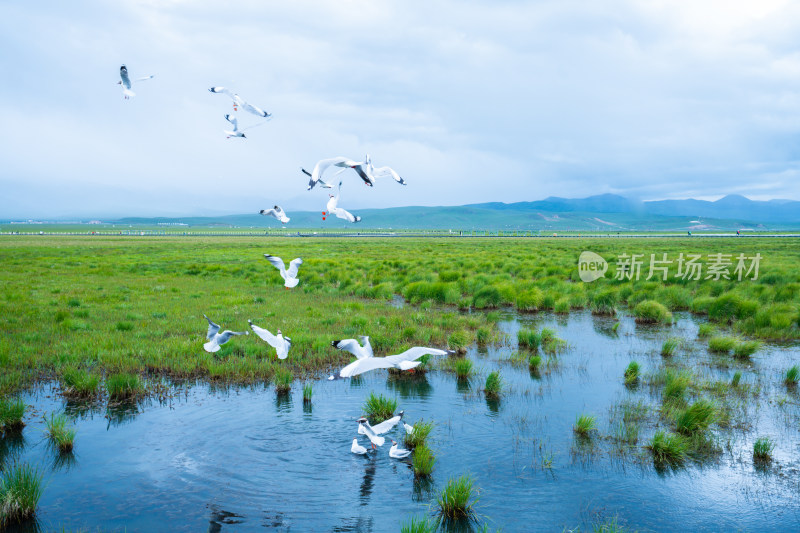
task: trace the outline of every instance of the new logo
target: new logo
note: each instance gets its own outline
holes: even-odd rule
[[[580,254],[578,266],[580,279],[584,282],[588,283],[596,280],[604,276],[608,268],[608,264],[607,261],[597,254],[589,251],[585,251]]]

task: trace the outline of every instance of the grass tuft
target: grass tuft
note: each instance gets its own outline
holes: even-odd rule
[[[284,368],[278,368],[276,371],[273,379],[274,381],[277,394],[282,395],[288,394],[291,390],[291,388],[294,378],[292,372]]]
[[[420,446],[426,445],[427,439],[434,426],[433,422],[418,421],[413,426],[413,433],[405,435],[404,440],[405,447],[408,449],[414,449]]]
[[[484,391],[487,397],[494,398],[499,398],[502,392],[503,382],[501,377],[498,371],[493,371],[488,375],[486,379]]]
[[[106,386],[110,399],[117,401],[134,399],[144,394],[145,390],[144,386],[139,376],[135,374],[121,373],[106,377]]]
[[[578,416],[575,423],[573,427],[573,431],[577,434],[582,437],[589,437],[591,434],[591,432],[596,430],[596,417],[592,415],[587,415],[583,414]]]
[[[792,387],[796,386],[800,380],[800,367],[794,365],[785,372],[784,379],[784,383],[788,386]]]
[[[412,517],[401,525],[401,533],[435,533],[439,526],[437,521],[424,516],[422,517]]]
[[[767,437],[761,437],[754,442],[753,449],[753,456],[754,462],[768,462],[772,460],[772,453],[776,445]]]
[[[637,323],[659,323],[664,324],[672,322],[672,315],[668,309],[662,304],[653,300],[646,300],[638,303],[634,309],[634,315]]]
[[[18,523],[31,518],[35,515],[38,504],[43,492],[42,475],[37,469],[26,464],[12,466],[5,470],[0,481],[0,526],[14,523]]]
[[[699,325],[698,334],[698,338],[707,338],[712,336],[716,332],[716,328],[711,324],[705,324]]]
[[[474,483],[470,475],[464,474],[457,478],[453,478],[449,479],[447,484],[437,496],[437,504],[439,508],[439,513],[445,520],[458,520],[464,518],[470,518],[474,516],[474,505],[478,502],[473,493],[475,492]]]
[[[4,429],[17,431],[24,427],[23,417],[27,407],[23,400],[19,398],[15,399],[4,399],[0,398],[0,430]]]
[[[472,375],[473,369],[473,364],[471,360],[465,358],[461,358],[454,361],[453,368],[456,374],[458,379],[468,379]]]
[[[72,398],[87,399],[96,397],[99,393],[100,383],[100,378],[97,374],[91,373],[81,369],[71,367],[63,370],[61,375],[62,395]]]
[[[434,455],[425,443],[416,447],[413,452],[412,464],[415,476],[418,477],[422,477],[429,476],[432,472],[436,459]]]
[[[691,378],[689,374],[684,372],[675,372],[669,369],[666,374],[664,392],[664,398],[671,400],[683,400],[685,393],[691,382]]]
[[[531,369],[538,370],[541,365],[542,361],[542,357],[538,355],[531,355],[528,361],[530,370]]]
[[[380,394],[376,396],[374,392],[371,392],[363,407],[363,411],[365,415],[369,420],[371,424],[376,424],[384,421],[392,417],[397,407],[397,400],[392,398],[388,398]]]
[[[761,347],[761,343],[758,341],[754,341],[743,341],[736,344],[734,348],[733,353],[734,357],[745,359],[750,357]]]
[[[73,449],[74,439],[76,435],[76,430],[72,426],[69,418],[64,414],[56,414],[52,413],[50,417],[45,419],[46,429],[46,434],[53,444],[58,449],[60,453],[70,453]]]
[[[519,347],[525,347],[531,349],[538,349],[541,344],[542,340],[541,335],[535,331],[523,328],[518,331],[517,336],[518,343]]]
[[[712,402],[703,399],[696,402],[684,410],[678,413],[676,420],[676,428],[678,432],[684,435],[692,435],[705,430],[715,421],[717,409]]]
[[[738,387],[741,379],[742,375],[741,371],[736,371],[733,376],[731,382],[731,386],[734,387]]]
[[[669,434],[660,429],[654,435],[650,443],[647,447],[652,453],[655,462],[676,465],[682,464],[686,458],[688,445],[685,439],[681,435],[675,434]]]
[[[308,383],[306,383],[303,387],[303,402],[306,403],[311,403],[313,393],[313,389],[312,384]]]
[[[631,361],[624,371],[624,376],[625,384],[632,385],[638,382],[640,375],[640,364],[636,361]]]
[[[668,339],[663,343],[661,351],[661,355],[666,357],[673,356],[680,343],[680,339],[672,337]]]
[[[737,343],[737,339],[733,337],[723,336],[715,336],[710,338],[708,343],[709,351],[716,353],[727,353],[735,347]]]

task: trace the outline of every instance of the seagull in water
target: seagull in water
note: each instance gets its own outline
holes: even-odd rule
[[[283,336],[280,330],[277,330],[277,335],[273,335],[267,330],[254,325],[251,320],[248,320],[250,327],[257,336],[276,349],[277,355],[279,359],[286,359],[288,356],[288,352],[291,346],[291,338]]]
[[[360,424],[358,430],[358,434],[365,434],[365,428],[369,428],[377,435],[383,434],[394,428],[403,417],[405,412],[401,410],[399,414],[383,422],[372,427],[367,420],[364,424]]]
[[[401,459],[408,457],[411,453],[411,451],[404,449],[399,449],[396,441],[392,440],[392,446],[390,449],[389,454],[390,458]]]
[[[332,166],[343,167],[337,174],[349,168],[353,168],[366,185],[374,186],[374,178],[367,174],[367,162],[360,162],[354,161],[348,158],[339,156],[333,158],[320,160],[315,166],[311,173],[301,167],[302,172],[310,177],[308,188],[310,190],[319,182],[325,184],[321,179],[325,171]]]
[[[251,114],[264,118],[268,118],[272,116],[265,111],[248,103],[237,94],[233,93],[224,87],[211,87],[208,91],[219,94],[220,93],[229,96],[233,101],[233,107],[235,111],[240,107]]]
[[[410,435],[413,434],[414,428],[412,425],[408,425],[408,424],[404,422],[403,424],[406,434]]]
[[[367,453],[367,449],[364,447],[358,444],[358,439],[354,437],[351,447],[351,452],[355,454],[363,455]]]
[[[131,89],[132,83],[130,79],[127,67],[123,64],[120,68],[120,73],[121,81],[117,82],[117,84],[121,85],[123,90],[123,94],[125,99],[129,99],[135,97],[135,93]],[[136,82],[148,80],[153,78],[155,76],[151,75],[145,77],[139,78],[135,80]]]
[[[266,210],[261,210],[259,214],[266,216],[271,216],[275,218],[283,224],[289,223],[290,219],[285,213],[280,206],[275,205],[272,209]]]
[[[280,257],[269,255],[271,254],[264,254],[264,257],[274,266],[280,271],[280,274],[285,281],[285,285],[286,289],[295,287],[300,282],[297,278],[298,270],[299,266],[303,264],[303,260],[301,258],[297,258],[291,261],[289,265],[289,269],[287,270],[283,261]]]
[[[234,332],[229,330],[228,329],[219,334],[220,326],[215,323],[205,315],[203,315],[207,320],[209,325],[207,333],[207,337],[208,341],[203,346],[207,352],[216,352],[220,350],[220,346],[228,342],[233,335],[249,335],[249,332]]]
[[[370,344],[368,336],[360,336],[361,344],[354,339],[335,340],[331,342],[332,346],[340,350],[346,351],[351,353],[359,359],[374,357],[374,353]]]
[[[363,417],[358,419],[359,427],[359,433],[362,433],[361,429],[363,426],[363,432],[369,439],[372,445],[373,450],[376,446],[381,446],[385,443],[385,438],[377,435],[375,433],[369,425],[367,419]]]
[[[419,365],[421,363],[416,360],[426,354],[435,355],[447,355],[455,352],[425,347],[414,347],[400,354],[383,357],[376,357],[359,359],[347,365],[335,374],[331,376],[327,379],[332,380],[353,377],[362,373],[380,368],[393,368],[401,370],[410,370]]]
[[[333,214],[337,217],[348,221],[354,223],[361,221],[361,216],[356,216],[342,208],[337,207],[338,202],[341,191],[341,187],[342,183],[340,181],[336,196],[329,194],[329,200],[327,204],[327,215]],[[323,211],[323,220],[326,220],[326,213]]]

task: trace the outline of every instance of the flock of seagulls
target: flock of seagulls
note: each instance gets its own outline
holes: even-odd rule
[[[339,167],[333,177],[349,169],[354,170],[357,176],[369,187],[374,187],[377,179],[389,176],[401,185],[406,185],[406,181],[393,169],[387,166],[375,168],[368,153],[363,161],[357,161],[341,156],[319,160],[310,173],[304,168],[300,168],[302,172],[309,177],[308,190],[312,190],[318,183],[322,188],[333,189],[331,182],[323,180],[322,176],[330,167]],[[208,89],[210,93],[227,95],[232,101],[234,112],[243,111],[264,120],[245,128],[240,128],[237,115],[229,113],[224,115],[225,119],[233,128],[223,130],[227,138],[247,139],[245,131],[262,124],[272,118],[272,114],[250,103],[236,93],[225,87],[215,86]],[[339,206],[342,183],[340,179],[336,195],[330,195],[322,219],[325,220],[331,215],[352,223],[357,223],[363,219],[359,216],[355,215]],[[132,83],[127,67],[123,64],[120,68],[120,81],[116,83],[122,86],[124,98],[130,99],[136,96],[131,89]],[[276,205],[272,209],[261,210],[260,214],[273,217],[285,225],[291,220],[280,206]],[[134,80],[138,83],[155,77],[151,75]]]
[[[375,450],[385,443],[385,437],[379,436],[388,432],[396,426],[403,418],[404,412],[402,410],[399,414],[375,426],[371,426],[366,418],[362,417],[358,419],[358,434],[366,436],[370,442],[372,450]],[[389,452],[389,457],[397,459],[402,459],[406,458],[411,454],[410,450],[399,448],[397,441],[391,439],[392,445]],[[359,445],[357,437],[352,440],[351,452],[360,455],[365,455],[368,451],[366,447]],[[403,426],[407,434],[413,434],[413,427],[404,423]]]

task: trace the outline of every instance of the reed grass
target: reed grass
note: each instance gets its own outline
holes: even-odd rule
[[[426,422],[421,420],[413,424],[413,432],[410,434],[406,433],[404,437],[404,444],[407,449],[413,449],[418,446],[425,445],[430,434],[434,426],[434,422]]]
[[[767,437],[760,437],[754,442],[753,449],[753,458],[754,462],[768,462],[772,460],[772,453],[776,445]]]
[[[124,373],[120,373],[106,377],[106,388],[110,399],[116,401],[122,401],[135,399],[145,394],[145,388],[139,376],[135,374]]]
[[[450,478],[447,484],[436,497],[436,503],[439,509],[439,513],[442,518],[446,520],[457,520],[474,517],[475,512],[474,507],[478,500],[475,494],[474,482],[469,474],[464,474],[457,478]]]
[[[662,430],[657,430],[650,443],[647,447],[652,453],[655,462],[664,464],[679,465],[683,463],[687,456],[688,444],[684,437],[678,434],[667,433]]]
[[[716,419],[717,408],[713,403],[707,400],[701,399],[685,409],[679,412],[676,418],[676,428],[678,432],[684,435],[691,435],[706,430]]]
[[[313,388],[311,383],[306,383],[303,387],[303,402],[307,404],[312,402],[312,398],[313,392]]]
[[[590,437],[592,432],[596,430],[596,416],[581,414],[576,419],[573,429],[574,433],[582,437],[586,438]]]
[[[529,368],[534,370],[538,370],[540,368],[542,361],[542,357],[539,355],[535,354],[530,356],[528,360]]]
[[[791,387],[795,387],[800,381],[800,367],[794,365],[785,372],[784,377],[784,382],[787,386]]]
[[[290,393],[294,378],[293,374],[288,369],[282,368],[278,368],[275,372],[273,379],[277,395],[284,395]]]
[[[691,375],[685,372],[676,372],[668,369],[665,376],[665,382],[663,395],[666,400],[683,401],[685,393],[691,383]]]
[[[371,424],[376,424],[384,421],[392,417],[397,407],[397,399],[386,397],[382,394],[377,395],[373,392],[371,392],[362,408],[364,414],[369,420]]]
[[[23,400],[19,398],[12,399],[10,398],[0,398],[0,430],[18,431],[24,427],[24,415],[27,407]]]
[[[680,343],[680,339],[672,337],[664,342],[661,349],[661,355],[667,357],[673,356]]]
[[[401,524],[401,533],[435,533],[439,527],[438,521],[422,516],[424,517],[412,517]]]
[[[716,328],[711,324],[705,324],[699,325],[698,334],[698,338],[706,338],[710,337],[716,333]]]
[[[100,376],[75,367],[70,367],[63,370],[61,374],[61,378],[62,394],[67,397],[81,399],[89,399],[97,397],[100,392]]]
[[[461,358],[454,361],[452,365],[458,379],[464,380],[465,379],[469,379],[473,372],[473,364],[471,360],[465,358]]]
[[[0,480],[0,526],[6,526],[25,521],[34,517],[43,492],[42,475],[36,468],[26,464],[15,464],[3,471]]]
[[[63,413],[59,414],[52,413],[50,417],[45,419],[46,429],[46,434],[53,445],[57,448],[60,453],[67,453],[72,452],[76,434],[76,430],[73,426],[69,418]]]
[[[503,381],[500,375],[499,371],[493,371],[487,376],[485,384],[484,391],[487,397],[494,398],[498,398],[501,396],[503,387]]]
[[[412,464],[415,476],[418,477],[423,477],[428,476],[432,473],[436,459],[433,453],[426,444],[422,444],[415,447],[413,451]]]
[[[735,337],[721,336],[714,336],[709,339],[708,343],[709,351],[716,353],[728,353],[735,347],[738,341]]]
[[[761,348],[761,342],[752,340],[750,341],[745,341],[737,342],[733,349],[733,355],[738,358],[743,359],[749,358],[751,356],[757,351]]]
[[[521,328],[517,334],[517,338],[519,347],[523,347],[535,350],[538,349],[541,344],[542,340],[541,335],[535,331],[524,328]]]
[[[733,387],[737,387],[739,386],[742,375],[741,371],[736,371],[733,376],[731,380],[731,386]]]

